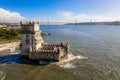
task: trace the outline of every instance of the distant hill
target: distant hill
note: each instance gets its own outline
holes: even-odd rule
[[[116,21],[112,22],[89,22],[77,23],[68,23],[64,25],[120,25],[120,21]]]

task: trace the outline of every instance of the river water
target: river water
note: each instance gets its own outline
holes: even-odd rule
[[[58,62],[46,65],[39,65],[22,63],[20,60],[16,60],[21,56],[19,55],[13,55],[2,57],[1,55],[0,60],[0,79],[3,80],[120,80],[120,26],[113,26],[107,25],[109,26],[103,25],[54,25],[50,26],[42,26],[40,27],[43,32],[50,32],[51,34],[51,36],[45,36],[44,38],[45,42],[50,43],[57,43],[62,42],[60,41],[67,42],[67,40],[70,44],[69,58],[66,60],[62,62]],[[7,58],[7,62],[6,60]]]

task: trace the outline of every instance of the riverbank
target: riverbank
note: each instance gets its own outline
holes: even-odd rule
[[[17,41],[8,42],[4,42],[2,43],[1,41],[0,46],[0,52],[11,49],[12,48],[16,46],[19,46],[20,45],[20,41],[19,40]]]
[[[7,42],[15,40],[19,40],[20,38],[20,30],[15,29],[1,28],[0,29],[0,42]]]

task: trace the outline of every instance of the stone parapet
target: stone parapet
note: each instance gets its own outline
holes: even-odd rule
[[[27,21],[23,23],[21,20],[20,25],[23,26],[34,26],[34,24],[40,24],[40,22],[36,22],[32,21],[27,22]]]

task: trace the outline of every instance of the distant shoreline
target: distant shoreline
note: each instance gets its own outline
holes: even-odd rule
[[[0,45],[0,51],[2,51],[10,49],[16,46],[19,46],[20,45],[20,41],[12,41],[14,42],[10,42],[2,43]]]
[[[77,23],[69,23],[63,25],[118,25],[119,26],[120,25],[120,21],[116,21],[112,22],[89,22]]]

